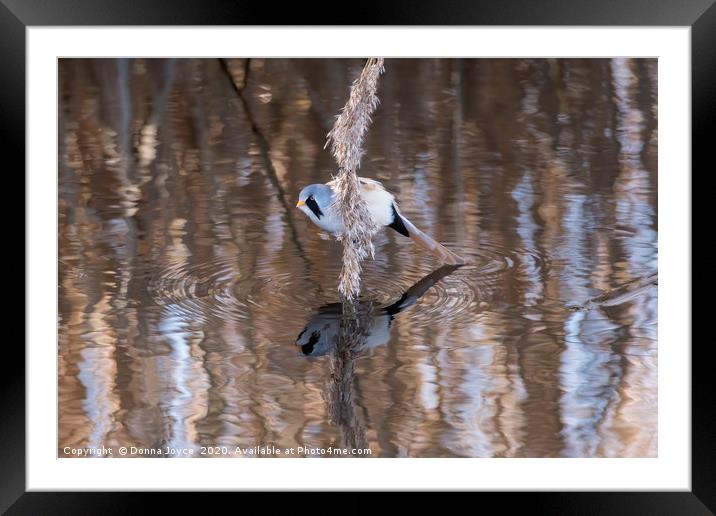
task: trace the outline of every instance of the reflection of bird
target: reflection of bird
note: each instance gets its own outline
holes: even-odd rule
[[[371,302],[359,302],[357,311],[363,315],[356,318],[364,325],[359,328],[360,345],[358,351],[366,351],[387,343],[390,337],[390,329],[395,315],[412,305],[439,281],[457,269],[460,265],[445,265],[426,276],[412,286],[394,303],[386,307],[373,310]],[[343,307],[341,303],[333,303],[320,307],[310,319],[303,330],[296,339],[296,345],[300,347],[302,354],[310,356],[319,356],[327,354],[336,344],[341,332],[341,325],[343,314]]]
[[[443,263],[455,265],[465,263],[463,259],[418,229],[404,216],[398,211],[393,195],[386,190],[380,182],[365,178],[359,178],[360,190],[362,196],[372,217],[374,224],[379,227],[390,227],[402,235],[410,238],[419,245],[436,255]],[[336,205],[337,196],[334,189],[335,183],[332,181],[325,184],[314,184],[307,186],[300,192],[297,206],[320,228],[334,235],[340,234],[343,230],[343,222]]]

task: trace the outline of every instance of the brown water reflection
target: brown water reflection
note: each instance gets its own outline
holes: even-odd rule
[[[198,447],[204,445],[297,447],[366,446],[377,456],[576,457],[656,456],[657,450],[657,62],[649,59],[388,60],[379,88],[381,103],[368,136],[361,174],[381,181],[397,196],[406,215],[427,232],[472,261],[424,289],[412,289],[438,265],[396,234],[376,237],[376,260],[365,264],[363,303],[351,325],[358,338],[344,346],[334,337],[308,351],[294,343],[303,329],[328,326],[340,337],[341,321],[334,316],[341,247],[325,238],[292,205],[304,185],[328,180],[335,167],[331,156],[322,149],[326,134],[363,62],[357,60],[231,60],[128,60],[60,60],[59,163],[59,454],[65,446]],[[388,314],[406,292],[412,303]]]

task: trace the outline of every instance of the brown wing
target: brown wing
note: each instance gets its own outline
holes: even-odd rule
[[[381,182],[372,179],[361,177],[359,177],[359,182],[364,190],[368,190],[369,191],[378,189],[385,190],[385,189]]]
[[[386,190],[381,182],[368,178],[362,177],[358,177],[359,183],[362,190],[372,191],[377,190]],[[337,179],[334,178],[325,184],[332,188],[336,185]]]

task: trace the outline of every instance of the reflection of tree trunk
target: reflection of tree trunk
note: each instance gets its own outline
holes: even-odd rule
[[[314,88],[308,75],[304,74],[302,70],[297,66],[295,60],[290,59],[286,61],[289,67],[294,70],[298,80],[303,82],[304,87],[310,103],[309,111],[312,116],[321,129],[324,134],[328,133],[332,127],[333,117],[327,114],[322,108],[323,99],[319,92]],[[247,65],[249,60],[247,59]]]
[[[331,421],[340,428],[343,436],[343,446],[353,449],[367,448],[366,430],[363,417],[356,401],[356,390],[355,363],[361,348],[369,334],[370,320],[372,313],[372,307],[359,308],[351,303],[345,303],[340,333],[337,337],[336,345],[330,359],[330,368],[331,374],[328,381],[326,400],[328,404],[328,413]]]

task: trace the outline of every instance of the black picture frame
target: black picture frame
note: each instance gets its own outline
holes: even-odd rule
[[[246,3],[235,0],[146,0],[134,3],[109,0],[0,0],[0,56],[4,75],[0,96],[0,132],[5,149],[18,158],[18,167],[25,168],[25,89],[26,29],[31,26],[100,25],[249,25],[320,24],[313,13],[320,11],[332,13],[333,20],[321,22],[327,25],[557,25],[691,26],[692,44],[692,161],[705,163],[716,111],[716,5],[713,0],[623,0],[617,1],[571,0],[504,0],[491,2],[455,1],[448,6],[443,3],[368,2],[360,4],[361,9],[346,9],[339,6],[307,9],[303,3],[276,5],[265,3]],[[525,502],[544,513],[635,514],[712,514],[716,509],[716,454],[713,404],[710,399],[708,339],[692,346],[692,490],[688,492],[622,492],[493,494],[484,492],[483,497],[500,497],[501,509],[515,508]],[[2,364],[0,413],[3,441],[0,447],[0,510],[13,514],[108,514],[127,513],[147,507],[147,497],[117,492],[97,493],[25,492],[25,354],[22,347],[4,348]],[[162,500],[164,510],[169,508],[165,502],[186,504],[186,494],[176,493]],[[687,346],[692,343],[675,343],[669,345]]]

